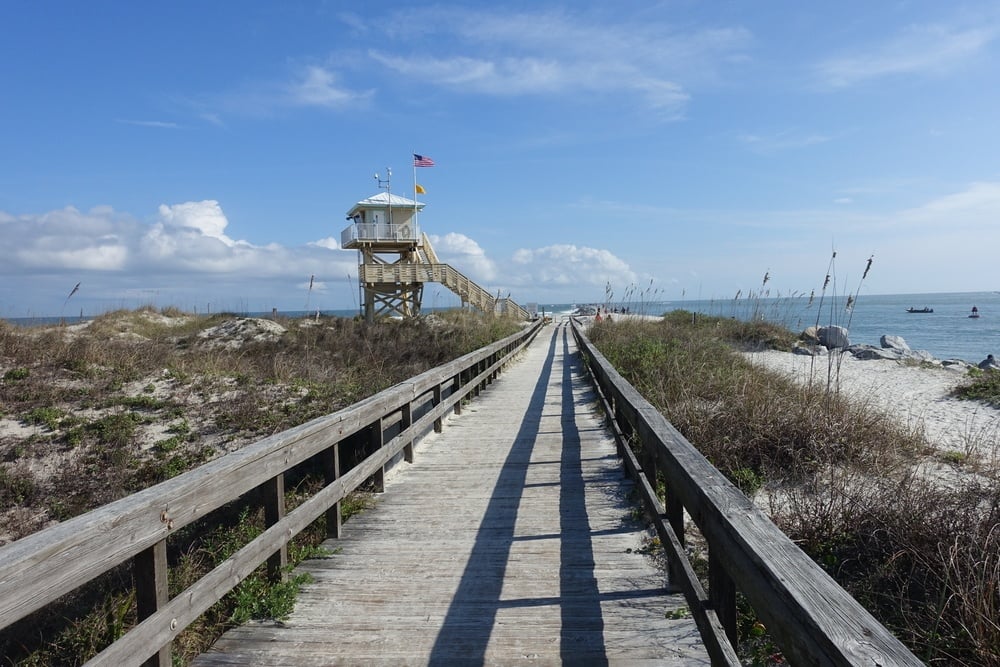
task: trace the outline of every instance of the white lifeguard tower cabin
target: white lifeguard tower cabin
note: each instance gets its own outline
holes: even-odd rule
[[[360,251],[359,280],[363,293],[365,318],[371,322],[377,315],[395,315],[410,317],[419,314],[423,287],[423,282],[411,269],[422,263],[418,253],[419,231],[417,227],[417,214],[425,204],[387,192],[381,192],[357,203],[347,212],[347,220],[352,223],[342,233],[341,244],[344,249],[356,249]]]
[[[502,314],[529,319],[529,313],[508,297],[494,296],[450,266],[439,262],[428,238],[417,227],[417,216],[425,204],[387,192],[374,195],[355,204],[347,213],[347,219],[351,224],[341,233],[341,246],[346,249],[356,249],[360,252],[359,280],[365,319],[371,321],[380,316],[414,317],[420,314],[424,282],[435,282],[447,287],[461,298],[463,306],[475,307],[485,313]]]

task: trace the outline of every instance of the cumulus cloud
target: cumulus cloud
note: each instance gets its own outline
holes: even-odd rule
[[[516,274],[522,277],[521,282],[529,285],[602,287],[608,284],[624,286],[636,282],[637,276],[625,261],[606,250],[572,245],[560,244],[534,249],[518,249],[514,254],[512,260],[516,267]]]
[[[479,282],[493,282],[497,276],[497,270],[496,263],[490,259],[476,241],[463,234],[452,232],[443,236],[431,235],[430,239],[436,253],[443,263],[450,264],[469,277]]]
[[[340,249],[340,245],[338,241],[333,237],[327,237],[311,242],[310,241],[309,245],[314,245],[318,247],[327,249],[331,250],[335,250]]]
[[[340,250],[334,238],[321,239],[296,248],[274,243],[259,246],[227,236],[229,222],[218,201],[210,200],[160,206],[154,221],[146,223],[103,206],[83,212],[71,207],[42,214],[16,216],[0,212],[0,235],[6,240],[0,247],[0,311],[9,303],[35,303],[44,308],[47,285],[52,285],[50,296],[64,292],[66,283],[84,282],[80,297],[112,301],[125,295],[145,293],[196,295],[200,299],[245,297],[275,293],[270,301],[307,290],[310,275],[316,275],[313,291],[327,291],[322,277],[335,277],[335,284],[342,285],[341,277],[355,270],[355,254]]]
[[[237,243],[224,234],[225,229],[228,225],[228,221],[217,201],[211,200],[206,200],[199,202],[189,202],[169,206],[163,203],[159,207],[160,220],[164,226],[193,230],[206,237],[218,239],[228,246],[232,246]]]

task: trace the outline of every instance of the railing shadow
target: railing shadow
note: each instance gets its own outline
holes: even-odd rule
[[[568,329],[564,328],[560,335],[553,336],[546,359],[511,449],[502,467],[460,582],[429,657],[431,665],[483,664],[498,610],[505,608],[550,605],[560,605],[560,645],[562,661],[575,661],[586,654],[588,664],[606,664],[599,590],[594,573],[594,556],[585,500],[585,484],[581,464],[581,437],[575,422],[572,377],[576,360],[568,354]],[[562,342],[564,365],[561,378],[560,415],[562,430],[562,453],[559,463],[559,500],[560,534],[552,537],[560,540],[559,597],[523,599],[500,601],[501,593],[513,543],[526,537],[515,538],[515,525],[535,444],[538,436],[559,338]]]

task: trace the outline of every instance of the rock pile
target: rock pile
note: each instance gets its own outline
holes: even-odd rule
[[[966,361],[954,359],[938,360],[928,351],[911,349],[901,336],[883,335],[880,339],[880,347],[862,344],[850,344],[848,332],[844,327],[833,326],[831,327],[810,327],[802,332],[800,340],[792,350],[795,354],[821,356],[828,354],[830,350],[842,350],[861,360],[875,360],[880,359],[926,363],[950,367],[960,367],[969,368],[974,367]],[[1000,365],[991,354],[977,366],[982,369],[1000,369]]]

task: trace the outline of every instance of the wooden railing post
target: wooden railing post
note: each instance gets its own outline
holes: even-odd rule
[[[373,422],[369,428],[369,440],[371,452],[374,453],[383,447],[384,441],[383,418],[381,416]],[[377,493],[383,493],[385,489],[385,466],[383,465],[376,472],[373,477],[374,486]]]
[[[735,585],[716,555],[714,545],[709,544],[709,598],[732,646],[738,646],[737,611],[736,606],[736,590]]]
[[[401,407],[401,417],[400,430],[404,431],[412,425],[412,403],[408,402]],[[404,460],[409,463],[413,463],[413,440],[409,440],[404,446],[403,450],[404,454]]]
[[[683,547],[685,544],[684,518],[684,510],[682,502],[673,491],[668,480],[666,486],[664,502],[667,522],[668,521],[679,543]],[[683,575],[681,565],[671,558],[668,563],[668,572],[671,582],[679,581]]]
[[[149,617],[168,602],[168,570],[166,540],[162,539],[134,556],[133,562],[138,619],[140,622]],[[167,643],[143,663],[144,667],[171,667],[171,644]]]
[[[278,523],[285,515],[284,473],[280,473],[261,486],[266,527],[270,527]],[[283,543],[280,548],[267,559],[267,568],[268,578],[272,581],[280,581],[285,579],[288,561],[287,548],[287,543]]]
[[[321,454],[321,464],[324,474],[324,480],[327,486],[340,478],[340,467],[339,442],[325,450]],[[326,511],[326,533],[328,538],[340,538],[342,531],[342,521],[341,502],[337,501]]]
[[[436,407],[441,404],[442,396],[442,391],[440,385],[436,385],[433,390],[432,401],[432,407]],[[433,429],[435,433],[441,433],[443,429],[443,422],[440,417],[435,419],[433,425]]]
[[[460,391],[463,383],[462,379],[464,371],[461,371],[456,374],[453,380],[452,395],[457,395]],[[453,411],[455,415],[460,415],[462,412],[462,400],[460,399],[455,401]]]

